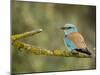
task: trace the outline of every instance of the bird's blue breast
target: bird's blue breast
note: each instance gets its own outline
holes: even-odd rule
[[[75,49],[76,49],[76,47],[74,43],[66,37],[66,36],[65,34],[64,39],[65,46],[69,48],[70,50],[71,51]]]

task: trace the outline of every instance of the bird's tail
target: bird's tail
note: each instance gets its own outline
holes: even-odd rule
[[[76,51],[87,54],[87,55],[91,55],[91,51],[90,53],[87,48],[85,49],[75,49]]]

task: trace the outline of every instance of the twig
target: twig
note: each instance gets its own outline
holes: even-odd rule
[[[42,32],[42,29],[38,29],[36,30],[32,30],[34,31],[27,32],[20,34],[18,34],[11,36],[11,38],[13,41],[23,38],[31,36],[36,34]]]

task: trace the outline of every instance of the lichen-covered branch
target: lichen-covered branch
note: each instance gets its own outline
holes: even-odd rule
[[[41,55],[54,56],[58,56],[71,57],[89,57],[87,55],[81,54],[75,54],[73,55],[72,53],[68,52],[65,50],[58,50],[60,49],[50,50],[41,48],[33,46],[29,44],[24,43],[17,40],[13,42],[13,46],[19,49],[23,49],[29,52],[33,53],[37,55]]]
[[[36,34],[42,32],[42,29],[38,29],[36,30],[35,30],[23,33],[22,34],[18,34],[11,36],[11,38],[13,41],[23,38],[31,36]]]
[[[26,37],[31,36],[38,33],[42,31],[43,30],[39,29],[38,30],[27,32],[20,34],[14,35],[11,37],[12,41],[12,45],[20,50],[23,49],[29,52],[33,53],[37,55],[41,55],[52,56],[57,56],[70,57],[89,57],[87,55],[79,53],[77,54],[73,54],[69,52],[66,50],[60,50],[58,49],[50,50],[42,48],[36,47],[32,45],[24,43],[18,40],[18,39]]]

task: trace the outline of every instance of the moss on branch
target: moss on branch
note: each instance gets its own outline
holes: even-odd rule
[[[12,41],[13,41],[23,38],[31,36],[36,34],[42,32],[42,29],[38,29],[36,30],[35,30],[27,32],[20,34],[12,35],[11,37]]]
[[[34,45],[27,44],[18,40],[19,39],[30,36],[34,35],[41,32],[43,30],[39,29],[38,30],[34,30],[34,31],[27,32],[20,34],[14,35],[11,37],[12,43],[12,45],[20,50],[21,49],[23,49],[29,52],[33,53],[37,55],[41,55],[52,56],[57,56],[70,57],[89,57],[86,55],[81,53],[75,54],[73,54],[69,52],[66,50],[61,50],[57,49],[51,50],[46,49],[33,46]]]
[[[72,53],[68,52],[65,50],[58,50],[60,49],[50,50],[41,48],[33,46],[29,44],[24,43],[17,40],[13,42],[13,46],[19,49],[23,49],[28,51],[29,52],[33,53],[37,55],[41,55],[54,56],[58,56],[71,57],[88,57],[85,55],[81,54],[77,54],[73,55]]]

